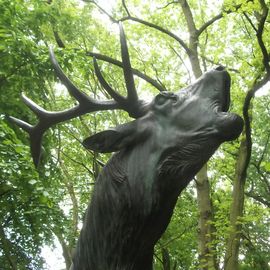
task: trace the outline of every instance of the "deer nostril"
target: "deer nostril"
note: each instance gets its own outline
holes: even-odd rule
[[[222,71],[225,70],[225,67],[221,65],[220,65],[215,68],[214,69],[218,71]]]

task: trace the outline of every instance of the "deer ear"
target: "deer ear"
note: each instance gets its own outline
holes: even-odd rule
[[[135,121],[117,127],[114,129],[106,130],[91,136],[87,138],[83,141],[83,144],[85,148],[93,150],[97,152],[104,153],[115,152],[120,150],[135,141],[138,134],[136,129],[138,128],[136,126]]]

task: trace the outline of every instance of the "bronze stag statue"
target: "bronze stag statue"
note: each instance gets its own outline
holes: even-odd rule
[[[127,97],[123,97],[110,87],[102,75],[94,58],[95,73],[101,84],[113,100],[107,101],[101,101],[95,100],[78,90],[76,86],[67,78],[58,64],[52,50],[50,50],[50,55],[56,74],[69,91],[72,96],[78,101],[78,105],[68,110],[56,112],[49,112],[40,107],[27,97],[23,96],[23,100],[38,117],[40,122],[33,126],[23,121],[12,117],[13,121],[30,134],[32,155],[35,165],[39,162],[42,134],[53,125],[87,113],[102,110],[123,109],[136,120],[96,134],[84,140],[83,145],[88,148],[98,152],[116,152],[111,158],[101,172],[95,184],[94,192],[87,210],[71,268],[75,270],[151,270],[152,266],[154,246],[169,224],[178,196],[223,142],[236,139],[242,131],[243,121],[238,115],[227,112],[230,104],[230,76],[224,67],[220,66],[206,73],[192,84],[176,93],[166,92],[160,92],[149,104],[139,99],[135,87],[124,31],[120,23],[120,36],[122,63],[127,92]]]

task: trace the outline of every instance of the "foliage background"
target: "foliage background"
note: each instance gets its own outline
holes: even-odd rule
[[[120,50],[117,24],[112,21],[122,19],[125,28],[133,67],[150,76],[170,91],[175,91],[193,81],[201,71],[206,71],[219,64],[225,65],[232,77],[232,99],[231,110],[240,114],[247,113],[245,132],[235,142],[223,144],[208,164],[209,192],[205,195],[211,204],[210,217],[205,223],[212,229],[205,233],[207,250],[204,255],[197,247],[203,233],[199,228],[200,214],[204,206],[197,202],[198,187],[195,180],[181,195],[171,222],[166,232],[155,248],[154,269],[236,269],[226,265],[226,255],[232,251],[240,269],[269,269],[269,231],[270,181],[269,120],[270,108],[269,85],[270,19],[268,13],[269,1],[264,0],[242,1],[211,1],[207,0],[195,1],[143,1],[139,0],[119,1],[101,1],[49,0],[45,1],[29,0],[0,0],[0,155],[0,269],[46,269],[46,259],[41,256],[42,246],[55,246],[55,240],[61,244],[66,270],[70,264],[73,250],[96,177],[109,156],[86,151],[81,145],[83,138],[98,131],[129,121],[127,113],[117,111],[93,113],[54,127],[45,134],[41,165],[37,171],[32,164],[27,135],[7,120],[6,115],[12,115],[33,124],[37,119],[22,102],[19,96],[22,92],[49,111],[72,107],[75,102],[55,76],[48,55],[48,46],[53,45],[58,60],[65,72],[84,92],[98,99],[109,98],[97,82],[93,70],[91,51],[120,60]],[[100,59],[99,64],[107,80],[115,89],[124,94],[125,90],[121,69]],[[143,80],[135,77],[139,95],[149,100],[159,91]],[[238,250],[229,251],[230,236],[235,234],[239,245]],[[237,215],[234,221],[232,212],[242,203]],[[247,165],[239,174],[241,162]],[[232,194],[244,194],[237,198]],[[199,36],[197,30],[202,30]]]

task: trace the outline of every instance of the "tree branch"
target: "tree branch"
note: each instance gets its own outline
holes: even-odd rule
[[[191,230],[191,228],[195,228],[193,227],[197,226],[197,223],[195,223],[191,224],[188,228],[185,228],[182,232],[171,238],[165,243],[161,245],[160,245],[159,249],[161,249],[165,248],[171,244],[169,243],[171,243],[176,240],[182,237],[186,232]]]
[[[160,9],[164,9],[168,7],[169,5],[174,4],[179,4],[179,1],[172,1],[168,3],[164,6],[160,7],[157,8]]]
[[[131,16],[129,11],[126,5],[125,0],[122,0],[122,4],[126,12],[129,17]]]
[[[243,12],[244,15],[247,20],[255,32],[257,32],[257,29],[250,18],[249,17],[246,12]]]
[[[259,202],[264,205],[270,208],[270,202],[266,200],[262,197],[258,195],[251,192],[245,192],[245,195],[252,198],[258,202]]]
[[[198,36],[208,27],[210,26],[215,22],[220,19],[224,17],[223,13],[229,14],[233,12],[231,9],[227,9],[229,10],[224,10],[220,13],[212,18],[201,26],[198,30],[197,32]],[[236,11],[241,8],[242,4],[241,4],[234,6],[235,11]],[[254,1],[252,0],[247,0],[247,2]]]
[[[132,71],[134,75],[136,75],[149,83],[160,91],[165,91],[164,87],[161,85],[156,81],[147,75],[143,73],[136,69],[132,68]],[[123,68],[123,65],[121,61],[117,60],[102,54],[90,52],[86,52],[86,55],[89,56],[94,57],[99,60],[101,60],[110,63],[119,67]]]
[[[270,137],[270,132],[267,137],[266,142],[264,146],[264,148],[261,156],[257,164],[257,165],[259,168],[263,160],[264,156],[266,153],[267,148],[269,143]]]
[[[167,35],[172,38],[179,43],[181,47],[185,50],[188,55],[192,55],[192,52],[184,41],[179,37],[170,31],[162,27],[150,22],[131,16],[129,11],[126,5],[125,0],[122,0],[122,3],[125,10],[128,15],[128,16],[122,18],[118,20],[115,19],[94,1],[90,0],[89,1],[85,0],[82,0],[85,2],[92,3],[97,6],[99,10],[108,16],[112,22],[116,23],[123,22],[129,20],[140,23],[147,26],[155,29]],[[142,73],[139,74],[134,72],[134,69],[132,69],[135,75],[136,75],[144,79],[150,83],[155,87],[159,89],[159,91],[165,91],[159,83],[158,88],[157,86],[157,82],[154,82],[151,78],[149,81],[149,76],[146,80],[146,77],[142,76]],[[119,65],[121,63],[116,60],[113,64],[117,65],[122,67],[122,65],[123,64]],[[102,59],[102,60],[112,63],[111,61],[107,61],[108,60],[112,60],[111,58],[109,59],[107,57],[107,60]],[[95,53],[89,53],[91,57]]]
[[[217,15],[208,21],[199,28],[197,32],[197,34],[199,37],[202,33],[203,32],[210,26],[215,22],[223,17],[223,13],[221,13]]]
[[[213,65],[218,66],[222,64],[220,62],[216,62],[204,55],[200,54],[199,56],[203,59],[212,64]],[[239,70],[232,68],[222,65],[223,66],[227,69],[226,70],[237,73],[238,74],[240,73]]]
[[[263,55],[263,63],[267,73],[270,74],[269,56],[263,40],[263,35],[264,27],[269,10],[264,1],[265,0],[260,0],[260,3],[262,7],[263,11],[258,25],[258,29],[256,34],[259,45],[261,49],[261,51]]]
[[[264,67],[266,70],[266,72],[270,74],[270,67],[269,63],[270,59],[270,56],[267,50],[263,40],[263,33],[265,24],[269,11],[269,9],[265,3],[264,0],[260,0],[260,2],[262,9],[262,14],[259,14],[259,15],[258,27],[256,28],[252,21],[244,11],[244,15],[247,20],[253,29],[256,33],[257,40],[261,50],[263,57],[263,63]],[[258,19],[258,16],[256,16],[257,17]]]
[[[157,69],[153,63],[151,63],[151,66],[155,72],[156,76],[155,76],[157,80],[164,88],[165,90],[166,88],[164,84],[163,84],[159,78],[158,70]]]
[[[270,193],[270,184],[267,176],[264,175],[260,168],[256,163],[252,162],[251,161],[251,165],[253,165],[257,171],[258,175],[259,174],[261,181],[265,184],[266,188],[266,192],[269,193]],[[253,189],[252,187],[251,192]],[[252,183],[253,185],[253,180]]]
[[[270,80],[270,73],[264,76],[260,81],[254,83],[253,87],[248,91],[246,96],[245,99],[243,109],[243,114],[245,125],[246,144],[247,148],[247,155],[244,164],[242,172],[242,176],[243,178],[246,173],[250,162],[251,156],[252,147],[251,128],[251,123],[249,113],[249,109],[251,101],[257,91],[263,86]]]
[[[105,10],[97,3],[95,2],[97,1],[91,0],[83,0],[83,2],[90,3],[94,4],[99,10],[110,18],[110,20],[114,22],[115,23],[117,23],[117,20],[116,20]]]
[[[187,1],[188,0],[179,0],[180,3],[186,20],[188,28],[188,30],[191,36],[198,37],[197,33],[198,31],[196,27],[192,12],[191,11],[190,7]]]
[[[191,83],[191,75],[189,70],[183,59],[179,53],[171,46],[170,45],[171,50],[177,55],[184,66],[187,72],[188,76],[188,82]]]
[[[129,16],[122,18],[118,21],[125,21],[129,20],[137,22],[152,28],[157,30],[167,35],[177,41],[183,48],[186,52],[188,54],[192,53],[191,52],[189,48],[185,42],[180,38],[176,35],[170,31],[162,27],[155,24],[138,18],[132,16]]]
[[[94,175],[94,172],[83,163],[77,160],[76,160],[68,155],[63,151],[61,151],[62,154],[74,163],[79,165],[83,167],[89,174]],[[93,184],[95,183],[90,183]]]
[[[63,41],[60,37],[59,32],[55,30],[53,30],[53,32],[55,39],[56,42],[60,49],[61,48],[65,48],[65,45]]]

